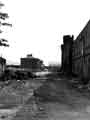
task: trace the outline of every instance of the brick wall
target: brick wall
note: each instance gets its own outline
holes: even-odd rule
[[[81,32],[73,43],[72,48],[72,72],[78,75],[79,76],[87,78],[90,78],[90,20]]]

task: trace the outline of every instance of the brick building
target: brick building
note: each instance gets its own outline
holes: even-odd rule
[[[70,74],[72,70],[72,50],[73,38],[74,40],[73,36],[67,35],[66,34],[63,38],[63,44],[61,46],[62,56],[62,58],[61,62],[62,60],[62,65],[61,69],[63,73],[68,74]]]
[[[79,75],[80,76],[84,75],[83,76],[83,77],[88,78],[90,78],[90,21],[89,21],[84,28],[80,33],[76,39],[77,40],[73,41],[72,52],[72,72]]]
[[[22,58],[21,59],[21,68],[29,70],[35,72],[33,71],[37,72],[35,71],[41,71],[43,68],[43,61],[39,59],[32,56],[32,54],[28,55],[26,56],[28,57]]]
[[[89,21],[84,28],[80,33],[76,39],[74,41],[74,38],[67,35],[68,36],[64,36],[63,40],[64,38],[64,41],[62,45],[61,44],[62,56],[62,70],[63,72],[67,72],[68,74],[68,70],[69,71],[74,74],[80,77],[90,79],[90,21]],[[66,41],[68,42],[65,42]]]
[[[1,57],[0,58],[0,77],[1,77],[3,72],[5,71],[6,65],[6,59],[5,59]]]

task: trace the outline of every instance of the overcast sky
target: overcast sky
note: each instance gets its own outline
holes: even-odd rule
[[[33,55],[34,56],[44,60],[44,63],[47,64],[51,62],[61,62],[61,55],[60,46],[62,42],[62,39],[63,35],[70,34],[74,34],[76,39],[76,37],[80,32],[86,24],[90,18],[90,4],[89,0],[2,0],[2,1],[5,5],[5,7],[1,9],[2,12],[2,10],[9,13],[10,18],[7,20],[13,24],[13,28],[7,28],[2,30],[6,31],[0,37],[4,36],[8,40],[10,44],[10,48],[0,48],[2,56],[7,58],[9,62],[12,61],[15,63],[19,63],[21,57],[25,57],[28,54],[32,53]]]

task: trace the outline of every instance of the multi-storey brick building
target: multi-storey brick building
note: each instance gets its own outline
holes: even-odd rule
[[[84,28],[80,33],[76,39],[74,41],[72,37],[72,41],[69,35],[69,38],[68,36],[67,43],[64,43],[62,46],[61,44],[62,54],[62,64],[63,71],[67,71],[72,71],[70,72],[84,78],[90,79],[90,21],[89,21]],[[67,62],[68,60],[69,64],[68,66],[66,65],[64,64],[67,64],[66,60]],[[70,58],[66,56],[71,56]],[[67,48],[64,46],[68,46]],[[64,66],[66,66],[64,68],[63,69],[63,67]],[[69,67],[69,65],[70,65],[72,66]],[[71,53],[70,51],[71,49]],[[65,68],[65,69],[66,70],[64,70],[64,69]],[[67,70],[66,69],[68,69],[68,70]]]
[[[78,36],[74,42],[73,40],[72,53],[72,72],[74,72],[74,73],[82,76],[83,74],[83,77],[88,78],[90,78],[90,20]]]
[[[32,56],[32,54],[28,55],[26,56],[28,57],[22,58],[21,59],[21,68],[34,72],[35,71],[41,71],[43,68],[43,61],[39,59]]]

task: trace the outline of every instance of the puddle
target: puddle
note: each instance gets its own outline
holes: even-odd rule
[[[0,109],[0,120],[10,120],[16,115],[16,111],[17,113],[21,108],[21,106],[19,106],[19,107],[11,109]]]
[[[0,111],[0,120],[6,120],[8,119],[11,120],[9,119],[15,116],[17,111],[19,110],[17,109],[12,109],[14,110],[10,109],[3,109],[1,110]]]

